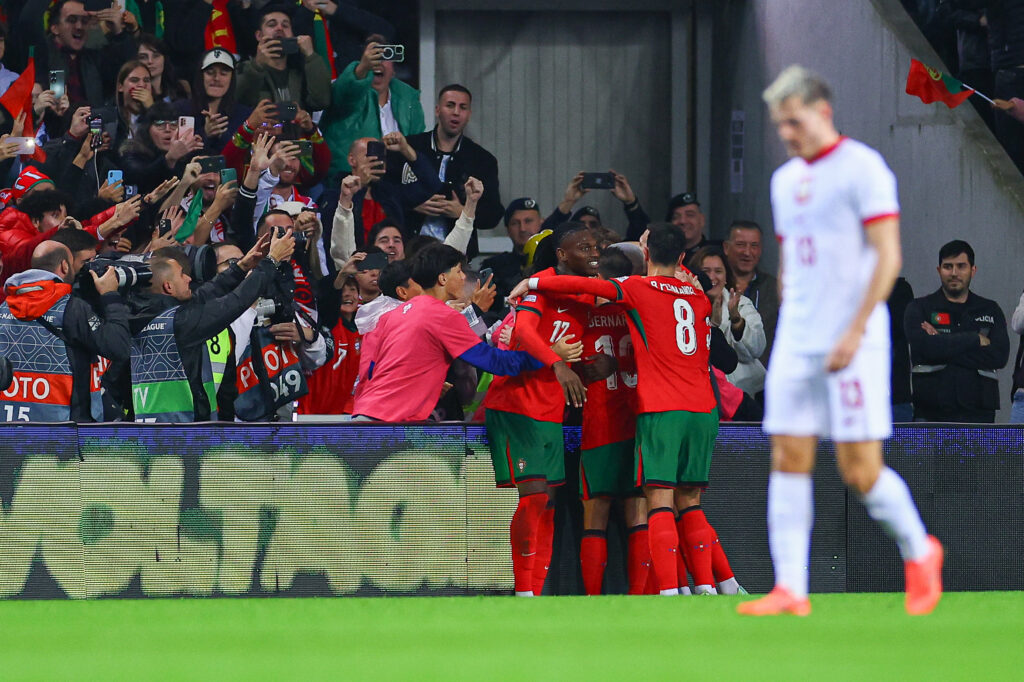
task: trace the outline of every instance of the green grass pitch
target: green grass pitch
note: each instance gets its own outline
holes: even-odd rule
[[[78,601],[11,601],[0,603],[0,674],[4,680],[161,679],[387,680],[400,679],[686,680],[691,679],[879,680],[899,679],[952,680],[1022,679],[1024,672],[1024,592],[948,593],[932,616],[910,618],[903,611],[901,594],[845,594],[812,596],[814,613],[809,617],[746,618],[733,613],[739,597],[390,598],[115,600]]]

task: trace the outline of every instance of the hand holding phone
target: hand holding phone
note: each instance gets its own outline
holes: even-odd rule
[[[55,99],[59,100],[65,93],[65,72],[62,70],[51,70],[49,73],[49,89],[54,93]]]
[[[384,253],[373,253],[367,255],[365,258],[357,263],[357,271],[379,270],[383,269],[387,264],[387,255]]]
[[[181,116],[178,120],[178,126],[176,136],[178,140],[191,140],[195,134],[195,121],[194,117],[188,116]]]

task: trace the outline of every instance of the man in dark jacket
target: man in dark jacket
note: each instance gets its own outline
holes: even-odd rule
[[[15,370],[15,382],[0,395],[0,421],[101,421],[103,412],[99,388],[101,368],[108,361],[128,361],[131,344],[128,325],[128,309],[117,292],[116,272],[109,268],[102,277],[90,272],[98,295],[95,307],[72,295],[69,280],[73,278],[73,257],[68,247],[53,241],[43,241],[33,251],[30,269],[12,276],[6,286],[7,299],[0,307],[0,356],[11,359]]]
[[[436,125],[433,130],[409,136],[408,142],[418,153],[429,161],[435,175],[443,184],[441,191],[406,213],[406,229],[413,234],[427,234],[443,241],[461,214],[465,200],[463,187],[470,176],[482,180],[484,192],[477,206],[473,233],[466,254],[470,259],[478,253],[477,230],[495,228],[504,213],[498,185],[498,164],[494,155],[463,134],[472,114],[472,95],[468,89],[458,84],[450,84],[441,89],[435,109]]]
[[[206,342],[226,328],[259,298],[276,273],[277,264],[291,257],[294,247],[294,239],[289,229],[283,236],[263,237],[243,258],[193,293],[190,287],[188,259],[179,247],[168,247],[155,251],[150,261],[153,277],[149,288],[133,296],[132,343],[131,361],[132,395],[136,421],[171,423],[201,422],[217,418],[214,379]]]
[[[976,272],[974,251],[965,241],[955,240],[944,245],[939,252],[940,289],[927,296],[915,299],[907,308],[904,318],[904,327],[911,351],[914,416],[918,421],[992,423],[999,405],[997,370],[1005,366],[1010,351],[1005,317],[996,302],[970,292],[970,282]]]
[[[48,10],[49,25],[45,40],[42,34],[42,17],[34,5],[30,12],[28,6],[19,19],[17,34],[26,45],[35,45],[36,81],[45,90],[50,89],[49,72],[53,70],[64,70],[65,90],[70,102],[66,119],[70,120],[71,112],[83,105],[100,105],[113,95],[117,73],[123,63],[134,58],[137,48],[135,40],[124,28],[120,10],[114,5],[99,12],[89,13],[81,0],[57,0]],[[90,27],[98,21],[105,36],[106,44],[98,49],[85,47]],[[49,132],[59,135],[63,130]]]

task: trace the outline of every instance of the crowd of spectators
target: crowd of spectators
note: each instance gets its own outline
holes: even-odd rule
[[[141,0],[130,11],[73,0],[29,1],[8,10],[0,25],[0,177],[7,189],[0,193],[0,356],[13,361],[17,376],[0,394],[1,420],[264,421],[307,415],[354,415],[390,420],[475,418],[493,373],[513,373],[532,366],[529,356],[505,352],[512,319],[505,297],[524,277],[560,262],[551,232],[572,220],[587,227],[601,254],[613,243],[639,241],[651,220],[625,174],[609,171],[608,189],[622,204],[622,215],[604,217],[584,201],[589,190],[583,171],[568,180],[562,200],[547,215],[530,195],[502,202],[497,158],[465,134],[473,113],[473,93],[456,82],[439,89],[432,130],[426,129],[419,91],[401,79],[408,70],[391,21],[348,2],[304,0],[298,5],[179,0],[162,9]],[[1008,361],[1006,322],[995,303],[969,292],[975,254],[964,242],[952,242],[940,252],[940,291],[916,300],[903,279],[890,300],[894,346],[893,403],[898,420],[992,421],[999,402],[993,373]],[[722,242],[708,238],[709,219],[693,191],[670,197],[664,219],[685,235],[685,264],[702,277],[713,306],[713,361],[724,419],[760,421],[764,386],[779,306],[779,282],[761,266],[764,229],[750,219],[732,221]],[[993,27],[993,19],[1011,15],[1019,4],[1009,1],[978,8],[963,0],[950,17],[980,16],[990,41],[1024,38]],[[478,231],[505,227],[511,250],[479,255]],[[400,305],[408,309],[407,325],[385,343],[377,321]],[[1004,71],[1024,64],[1024,54],[997,62],[992,50],[996,91],[1014,102]],[[604,379],[589,367],[594,350],[556,343],[551,351],[563,357],[584,355],[581,374],[589,381]],[[1013,414],[1024,422],[1024,370],[1017,369]],[[429,310],[438,328],[414,326],[420,310]],[[1024,296],[1010,327],[1024,332]],[[436,316],[437,305],[450,306],[454,316]]]

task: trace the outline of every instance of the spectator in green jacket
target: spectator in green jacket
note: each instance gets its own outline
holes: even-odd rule
[[[262,9],[259,18],[259,28],[255,34],[258,45],[255,57],[241,65],[238,72],[236,97],[239,102],[254,107],[265,98],[277,103],[296,102],[299,108],[309,112],[323,110],[329,106],[331,98],[330,70],[323,58],[315,52],[311,36],[304,35],[293,37],[290,6],[269,4]],[[296,52],[290,54],[293,41]]]
[[[362,58],[357,62],[350,63],[332,86],[330,107],[325,113],[321,125],[326,140],[333,154],[329,175],[331,183],[336,183],[342,174],[347,174],[351,169],[347,162],[348,151],[353,141],[363,138],[380,139],[390,132],[400,132],[407,136],[423,132],[425,126],[419,91],[394,77],[394,66],[391,61],[383,59],[380,45],[386,40],[382,35],[371,35],[367,39]]]

